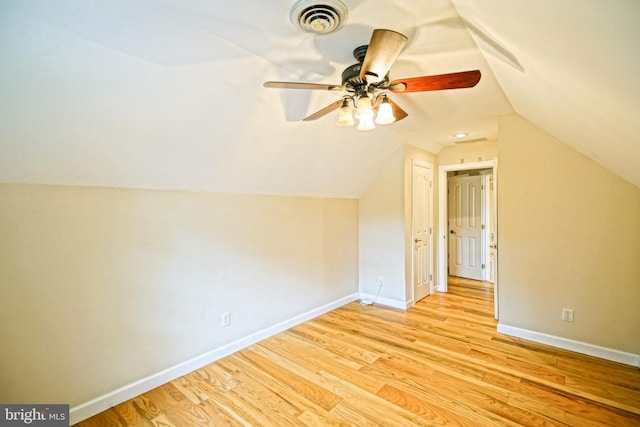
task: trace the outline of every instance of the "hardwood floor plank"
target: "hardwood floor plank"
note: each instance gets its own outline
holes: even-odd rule
[[[326,410],[331,410],[341,399],[338,395],[327,389],[317,385],[317,384],[266,358],[253,351],[249,350],[240,354],[260,369],[268,373],[285,384],[305,398]]]
[[[195,404],[171,383],[168,383],[145,394],[162,410],[162,415],[166,416],[166,419],[176,426],[189,426],[212,425],[214,421],[211,413],[205,411],[203,407]],[[163,417],[157,422],[165,422]]]
[[[432,404],[418,394],[397,388],[387,383],[377,394],[384,399],[417,415],[432,425],[450,425],[474,427],[478,425],[477,421],[466,419],[462,416]]]
[[[152,420],[151,424],[155,427],[178,427],[165,415],[163,414]]]
[[[362,414],[364,407],[367,413],[373,414],[378,421],[390,426],[423,425],[427,425],[424,421],[416,417],[409,411],[403,408],[393,404],[375,394],[370,393],[345,380],[326,371],[321,371],[320,374],[328,386],[331,385],[334,389],[343,399],[343,401],[348,402],[347,406],[356,406]]]
[[[111,408],[89,419],[79,423],[75,426],[82,427],[111,427],[115,426],[120,427],[120,426],[125,427],[133,424],[128,424],[126,419],[122,418],[114,408]]]
[[[383,363],[377,361],[376,365],[386,370],[394,372],[398,375],[410,378],[416,381],[424,381],[431,389],[435,390],[443,396],[452,399],[462,398],[465,402],[471,402],[474,407],[483,409],[487,413],[495,414],[505,419],[513,421],[523,425],[549,425],[546,421],[546,415],[535,415],[508,404],[509,392],[501,389],[483,386],[481,379],[474,380],[475,377],[461,374],[457,375],[454,370],[449,370],[445,366],[444,370],[435,369],[431,375],[425,375],[420,364],[403,359],[396,359]]]
[[[340,340],[339,338],[333,337],[320,333],[309,325],[301,325],[292,329],[291,333],[295,334],[308,340],[323,348],[328,350],[332,353],[339,355],[347,359],[353,360],[357,363],[371,363],[379,357],[377,353],[368,351],[350,343]]]
[[[345,366],[341,364],[325,364],[324,370],[325,370],[346,380],[362,389],[375,394],[384,384],[384,383],[371,378],[365,375],[362,375],[360,371]],[[320,369],[313,371],[306,370],[295,363],[292,363],[290,355],[285,356],[272,352],[260,346],[256,346],[255,351],[273,360],[296,373],[312,381],[317,381]]]
[[[297,425],[297,417],[305,411],[313,410],[319,412],[323,409],[302,398],[287,385],[283,384],[267,372],[256,370],[251,362],[237,355],[233,355],[224,359],[221,363],[224,367],[232,371],[239,380],[239,384],[223,396],[226,400],[225,407],[234,407],[239,409],[238,415],[245,421],[251,425],[282,423],[292,425]]]
[[[196,384],[190,380],[191,375],[182,377],[170,382],[193,403],[197,405],[201,403],[210,397],[200,389],[197,384]]]
[[[163,414],[155,404],[155,403],[144,396],[139,396],[113,408],[122,418],[124,421],[124,425],[153,425],[153,420],[156,419]]]
[[[318,427],[322,426],[329,427],[346,427],[351,425],[346,422],[337,418],[332,415],[323,415],[308,411],[306,411],[297,418],[304,426],[313,427]]]
[[[474,405],[473,403],[466,401],[462,395],[452,398],[433,388],[426,378],[422,377],[418,380],[393,372],[375,367],[364,367],[367,373],[380,379],[384,379],[391,385],[407,393],[415,394],[419,398],[428,403],[433,410],[438,412],[445,411],[452,413],[454,417],[450,419],[451,425],[457,425],[457,419],[471,420],[475,425],[490,426],[517,426],[519,425]],[[460,424],[465,425],[462,421]]]
[[[283,332],[119,405],[78,424],[83,427],[106,426],[307,426],[640,426],[640,373],[639,369],[497,333],[493,310],[493,287],[489,283],[450,277],[449,292],[430,295],[406,311],[376,305],[366,306],[354,302]]]

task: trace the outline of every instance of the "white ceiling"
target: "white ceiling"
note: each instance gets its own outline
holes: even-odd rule
[[[269,0],[112,0],[99,2],[63,0],[0,0],[0,181],[342,197],[359,197],[386,158],[405,142],[435,153],[452,143],[454,132],[469,131],[468,139],[497,137],[498,116],[514,111],[640,187],[639,123],[640,101],[640,2],[633,0],[490,0],[343,0],[350,12],[346,27],[331,35],[311,35],[294,28],[288,14],[295,1]],[[406,34],[410,40],[391,70],[391,79],[480,69],[483,77],[476,88],[394,95],[393,99],[410,114],[405,120],[367,132],[335,126],[337,111],[311,123],[300,119],[339,99],[340,93],[264,89],[262,83],[268,80],[298,81],[340,84],[342,69],[354,63],[353,48],[367,43],[374,28],[389,28]]]

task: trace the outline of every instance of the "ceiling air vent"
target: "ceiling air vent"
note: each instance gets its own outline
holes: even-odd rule
[[[300,0],[294,4],[291,10],[290,17],[293,24],[300,29],[306,32],[321,34],[327,34],[338,30],[344,25],[348,16],[348,11],[346,6],[339,0]]]

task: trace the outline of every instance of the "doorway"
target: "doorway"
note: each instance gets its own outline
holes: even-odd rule
[[[489,170],[485,183],[491,185],[492,200],[488,201],[488,209],[483,211],[484,215],[492,216],[486,219],[486,225],[490,224],[491,232],[487,236],[486,250],[482,256],[485,261],[485,267],[489,270],[483,274],[483,278],[491,277],[494,284],[494,317],[498,320],[498,297],[499,293],[497,259],[497,241],[498,237],[497,222],[497,159],[492,160],[439,166],[438,185],[438,222],[437,277],[438,291],[447,293],[448,285],[448,274],[449,270],[448,253],[450,234],[450,230],[448,226],[449,211],[448,202],[448,178],[450,173],[458,173],[462,171],[480,170],[485,169]]]

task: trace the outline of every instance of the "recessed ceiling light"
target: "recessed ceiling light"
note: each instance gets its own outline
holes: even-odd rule
[[[453,135],[457,138],[463,138],[469,135],[468,134],[467,132],[460,132]]]

